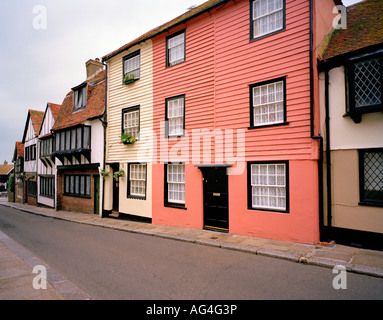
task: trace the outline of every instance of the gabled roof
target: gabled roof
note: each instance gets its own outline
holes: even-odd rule
[[[151,30],[132,41],[128,43],[116,50],[106,55],[101,60],[106,61],[116,55],[126,50],[135,45],[145,41],[166,31],[173,27],[185,22],[214,8],[224,4],[231,0],[209,0],[204,3],[200,5],[195,7],[191,7],[188,11],[164,24]],[[342,5],[342,0],[333,0],[335,5]]]
[[[106,55],[102,58],[104,62],[105,61],[127,49],[139,43],[147,40],[181,23],[183,23],[203,13],[227,2],[231,0],[210,0],[194,8],[189,9],[187,12],[179,16],[160,26],[153,29],[134,40],[130,42],[118,49]]]
[[[40,136],[42,128],[43,128],[43,124],[45,120],[46,115],[49,107],[49,109],[50,109],[55,122],[58,117],[60,111],[61,105],[56,104],[48,102],[44,114],[42,122],[40,128],[39,133],[40,139],[51,135],[51,133],[48,134],[42,137]]]
[[[56,120],[58,116],[60,111],[61,105],[52,103],[48,103],[49,106],[51,110],[53,116],[55,120]]]
[[[10,174],[13,169],[14,169],[14,165],[2,164],[4,165],[0,165],[0,175],[6,175]]]
[[[93,77],[80,85],[87,84],[87,103],[84,109],[74,112],[73,113],[74,105],[74,94],[73,90],[67,94],[62,104],[58,115],[52,128],[52,131],[58,131],[82,124],[88,120],[94,119],[103,116],[105,109],[105,84],[106,72],[103,70]]]
[[[18,141],[17,141],[15,145],[14,155],[12,161],[12,162],[16,162],[16,159],[19,158],[24,158],[24,144],[22,142]]]
[[[329,36],[331,38],[326,49],[322,55],[322,60],[327,60],[332,58],[376,45],[383,44],[383,0],[365,0],[348,7],[347,8],[347,29],[335,29]]]
[[[38,136],[43,119],[45,112],[41,111],[33,110],[29,109],[26,123],[24,131],[23,138],[22,142],[24,143],[25,142],[26,132],[27,134],[29,120],[33,121],[32,122],[32,126],[33,126],[36,137]]]

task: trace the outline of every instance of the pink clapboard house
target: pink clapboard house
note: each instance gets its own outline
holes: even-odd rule
[[[153,123],[155,135],[155,157],[153,167],[153,223],[201,229],[207,229],[260,237],[307,243],[313,243],[320,239],[320,196],[321,139],[319,131],[317,55],[316,51],[325,35],[331,30],[334,17],[333,9],[340,2],[329,0],[314,1],[306,0],[237,0],[233,1],[209,1],[170,22],[152,37],[153,47]]]

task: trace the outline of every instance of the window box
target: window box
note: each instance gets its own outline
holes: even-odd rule
[[[133,135],[129,133],[122,133],[121,136],[121,142],[124,144],[133,144],[137,141]]]
[[[126,74],[124,77],[124,84],[127,85],[133,83],[138,80],[134,74]]]

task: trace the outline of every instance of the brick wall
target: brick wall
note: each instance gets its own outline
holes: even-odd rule
[[[36,196],[31,196],[27,193],[29,193],[28,187],[28,183],[29,181],[33,182],[32,181],[37,183],[36,175],[26,175],[25,178],[24,188],[24,193],[26,196],[26,203],[33,206],[37,206],[37,194],[36,192]],[[38,190],[35,191],[38,192]],[[37,189],[37,186],[36,187]]]
[[[57,210],[70,211],[75,212],[79,212],[87,214],[94,214],[94,175],[99,175],[99,172],[96,170],[75,170],[71,171],[59,172],[57,176]],[[64,179],[65,175],[91,175],[90,194],[90,198],[87,198],[78,196],[64,195]]]

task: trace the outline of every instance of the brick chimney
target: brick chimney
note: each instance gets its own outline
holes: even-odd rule
[[[104,67],[104,66],[97,57],[95,60],[90,59],[90,60],[86,62],[86,68],[87,76],[87,80],[91,78],[100,72],[103,71]]]

